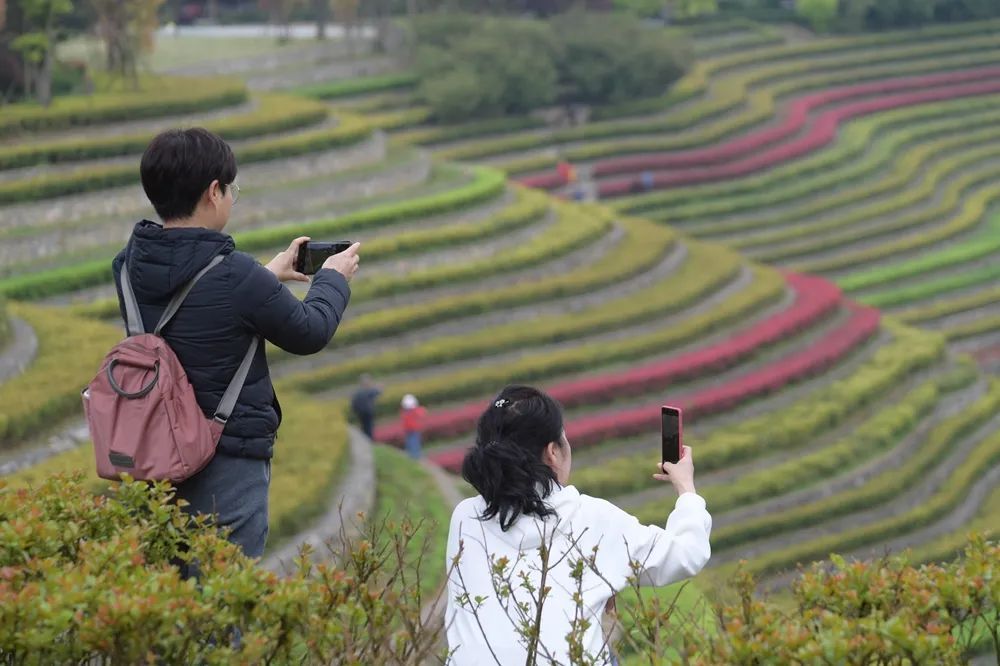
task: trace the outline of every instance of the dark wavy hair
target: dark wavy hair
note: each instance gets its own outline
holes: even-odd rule
[[[522,513],[543,518],[556,513],[545,501],[557,480],[554,472],[542,459],[543,452],[551,441],[560,444],[563,431],[563,417],[561,405],[542,391],[528,386],[512,385],[503,389],[478,419],[476,443],[465,456],[462,467],[462,477],[473,486],[486,501],[486,509],[480,518],[486,521],[498,516],[501,529],[506,532]]]

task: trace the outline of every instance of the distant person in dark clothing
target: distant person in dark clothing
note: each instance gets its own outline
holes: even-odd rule
[[[315,275],[305,299],[300,301],[281,282],[310,280],[293,269],[299,245],[309,239],[297,238],[264,267],[251,255],[236,251],[233,238],[223,232],[238,195],[237,166],[232,150],[221,138],[205,129],[164,131],[151,142],[141,159],[141,183],[163,224],[143,220],[136,225],[126,247],[115,258],[112,264],[122,310],[121,273],[127,269],[145,330],[152,331],[172,296],[218,255],[225,258],[199,280],[162,334],[181,362],[205,416],[211,418],[226,388],[255,338],[262,338],[289,352],[304,355],[319,352],[329,343],[343,316],[351,295],[348,283],[358,269],[358,246],[329,258]],[[187,501],[186,511],[213,515],[218,526],[229,529],[229,538],[252,558],[263,554],[268,530],[268,493],[274,442],[281,419],[281,409],[271,381],[263,343],[258,345],[246,380],[210,463],[200,472],[177,485],[177,498]]]
[[[375,402],[382,393],[382,389],[375,385],[370,375],[366,374],[361,376],[359,389],[353,394],[351,405],[352,410],[358,420],[362,430],[369,439],[374,439]]]

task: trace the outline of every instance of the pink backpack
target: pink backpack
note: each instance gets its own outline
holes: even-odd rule
[[[126,263],[121,272],[121,286],[126,313],[127,338],[112,349],[105,358],[98,373],[82,393],[84,409],[94,447],[98,476],[116,481],[123,472],[138,480],[165,480],[177,483],[192,476],[204,468],[213,458],[217,444],[244,384],[259,342],[255,337],[212,418],[207,420],[198,404],[194,391],[176,355],[161,336],[161,331],[173,317],[196,282],[225,258],[218,255],[172,297],[152,334],[145,333],[138,305],[131,286]]]

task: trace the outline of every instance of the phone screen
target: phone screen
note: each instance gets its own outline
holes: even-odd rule
[[[681,414],[679,409],[668,407],[662,407],[661,412],[662,447],[662,458],[663,462],[677,463],[680,459],[681,443]]]
[[[351,245],[351,241],[321,242],[308,241],[300,246],[295,268],[298,272],[308,275],[313,275],[321,268],[326,259],[333,255],[338,254],[348,249]]]

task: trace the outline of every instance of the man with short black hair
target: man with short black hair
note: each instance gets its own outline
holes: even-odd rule
[[[319,352],[329,343],[342,318],[350,297],[349,282],[359,267],[358,244],[328,259],[313,278],[305,299],[300,301],[281,282],[311,280],[293,269],[298,247],[309,238],[297,238],[264,267],[250,255],[235,251],[234,239],[223,232],[238,196],[237,165],[231,149],[220,137],[204,129],[168,130],[155,137],[142,156],[140,170],[142,185],[163,224],[144,220],[135,225],[131,238],[112,264],[123,316],[121,273],[127,268],[145,330],[151,332],[174,294],[219,255],[224,259],[197,282],[162,334],[183,366],[205,416],[210,419],[254,338],[262,338],[289,352],[303,355]],[[213,515],[218,525],[229,530],[229,538],[251,558],[262,555],[268,531],[268,492],[274,441],[282,413],[271,382],[264,346],[258,345],[244,385],[216,449],[216,455],[203,470],[177,485],[177,498],[187,500],[189,512]]]

